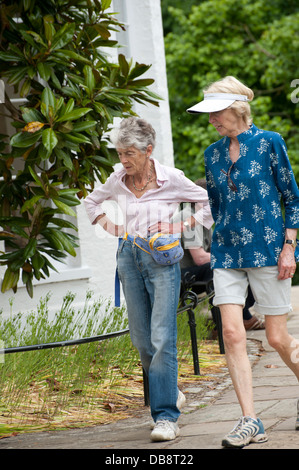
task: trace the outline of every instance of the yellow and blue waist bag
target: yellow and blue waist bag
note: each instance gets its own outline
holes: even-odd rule
[[[146,239],[142,237],[137,236],[133,236],[126,233],[123,238],[130,240],[137,246],[144,251],[150,254],[157,263],[161,265],[170,265],[174,264],[178,262],[182,259],[184,255],[184,251],[181,245],[180,237],[176,234],[157,233],[151,236]]]

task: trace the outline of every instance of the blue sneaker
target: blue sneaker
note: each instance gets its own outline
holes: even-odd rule
[[[222,446],[227,447],[234,448],[241,448],[251,443],[252,442],[257,443],[266,442],[268,439],[266,434],[262,423],[260,419],[255,420],[255,419],[248,417],[242,417],[237,424],[233,429],[222,441]]]

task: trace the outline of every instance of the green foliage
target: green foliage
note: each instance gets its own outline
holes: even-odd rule
[[[115,64],[106,51],[118,48],[117,42],[111,38],[111,32],[122,30],[124,26],[106,11],[112,0],[93,1],[85,0],[32,0],[14,1],[5,0],[0,2],[1,27],[0,36],[0,77],[13,87],[16,95],[27,99],[26,104],[18,109],[7,95],[1,112],[15,128],[17,132],[11,137],[0,135],[0,217],[0,240],[5,240],[6,251],[0,255],[0,264],[7,266],[1,288],[2,293],[11,288],[16,291],[19,278],[25,283],[29,294],[33,295],[32,278],[39,279],[49,275],[49,270],[54,268],[49,259],[61,260],[68,254],[76,256],[76,226],[71,221],[75,214],[73,209],[94,185],[97,178],[103,183],[112,171],[116,154],[108,147],[107,132],[115,117],[124,117],[134,114],[132,108],[134,101],[158,105],[158,97],[147,88],[154,80],[140,78],[151,66],[134,62],[119,54]]]
[[[229,74],[235,76],[255,91],[255,98],[252,104],[252,112],[255,124],[259,127],[279,132],[286,140],[292,165],[296,176],[299,181],[299,141],[297,129],[299,114],[299,107],[291,101],[291,95],[294,90],[291,85],[292,81],[298,77],[299,6],[298,2],[277,0],[270,2],[262,0],[240,0],[236,8],[235,0],[217,0],[193,1],[183,6],[178,0],[167,1],[162,11],[167,27],[165,41],[169,92],[176,165],[184,170],[187,176],[194,180],[204,176],[203,154],[206,147],[221,137],[208,123],[208,114],[188,115],[185,110],[203,98],[202,90],[212,82]]]
[[[81,408],[81,417],[88,412],[91,417],[95,409],[101,408],[107,399],[107,392],[116,387],[119,374],[131,374],[139,360],[137,352],[132,346],[129,334],[102,341],[56,348],[6,354],[0,366],[0,408],[5,421],[24,425],[23,430],[30,429],[33,423],[44,422],[45,408],[49,426],[57,418],[58,423],[62,415],[76,414]],[[15,315],[0,315],[0,340],[6,348],[12,347],[50,343],[87,338],[129,328],[125,308],[114,308],[102,299],[94,299],[91,292],[87,292],[84,306],[79,310],[74,307],[75,294],[68,292],[63,299],[61,307],[52,319],[49,310],[50,293],[40,299],[37,309],[25,315],[21,312]]]

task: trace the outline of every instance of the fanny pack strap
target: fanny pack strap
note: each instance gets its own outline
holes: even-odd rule
[[[149,244],[147,240],[139,236],[133,236],[126,233],[123,238],[124,240],[128,240],[133,242],[137,247],[146,252],[150,254],[151,254],[150,248]]]

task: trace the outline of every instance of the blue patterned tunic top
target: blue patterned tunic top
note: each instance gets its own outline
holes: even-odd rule
[[[211,250],[211,268],[241,268],[271,266],[276,265],[284,243],[285,233],[285,227],[290,229],[299,227],[299,192],[289,160],[285,143],[282,137],[277,133],[259,129],[253,124],[250,129],[237,136],[240,147],[240,156],[233,166],[229,153],[230,138],[225,137],[208,147],[205,153],[207,188],[213,217],[215,222]],[[238,190],[234,191],[228,186],[229,178],[227,174],[232,165],[229,176]],[[280,207],[283,200],[284,212]],[[299,253],[296,248],[296,261]]]

